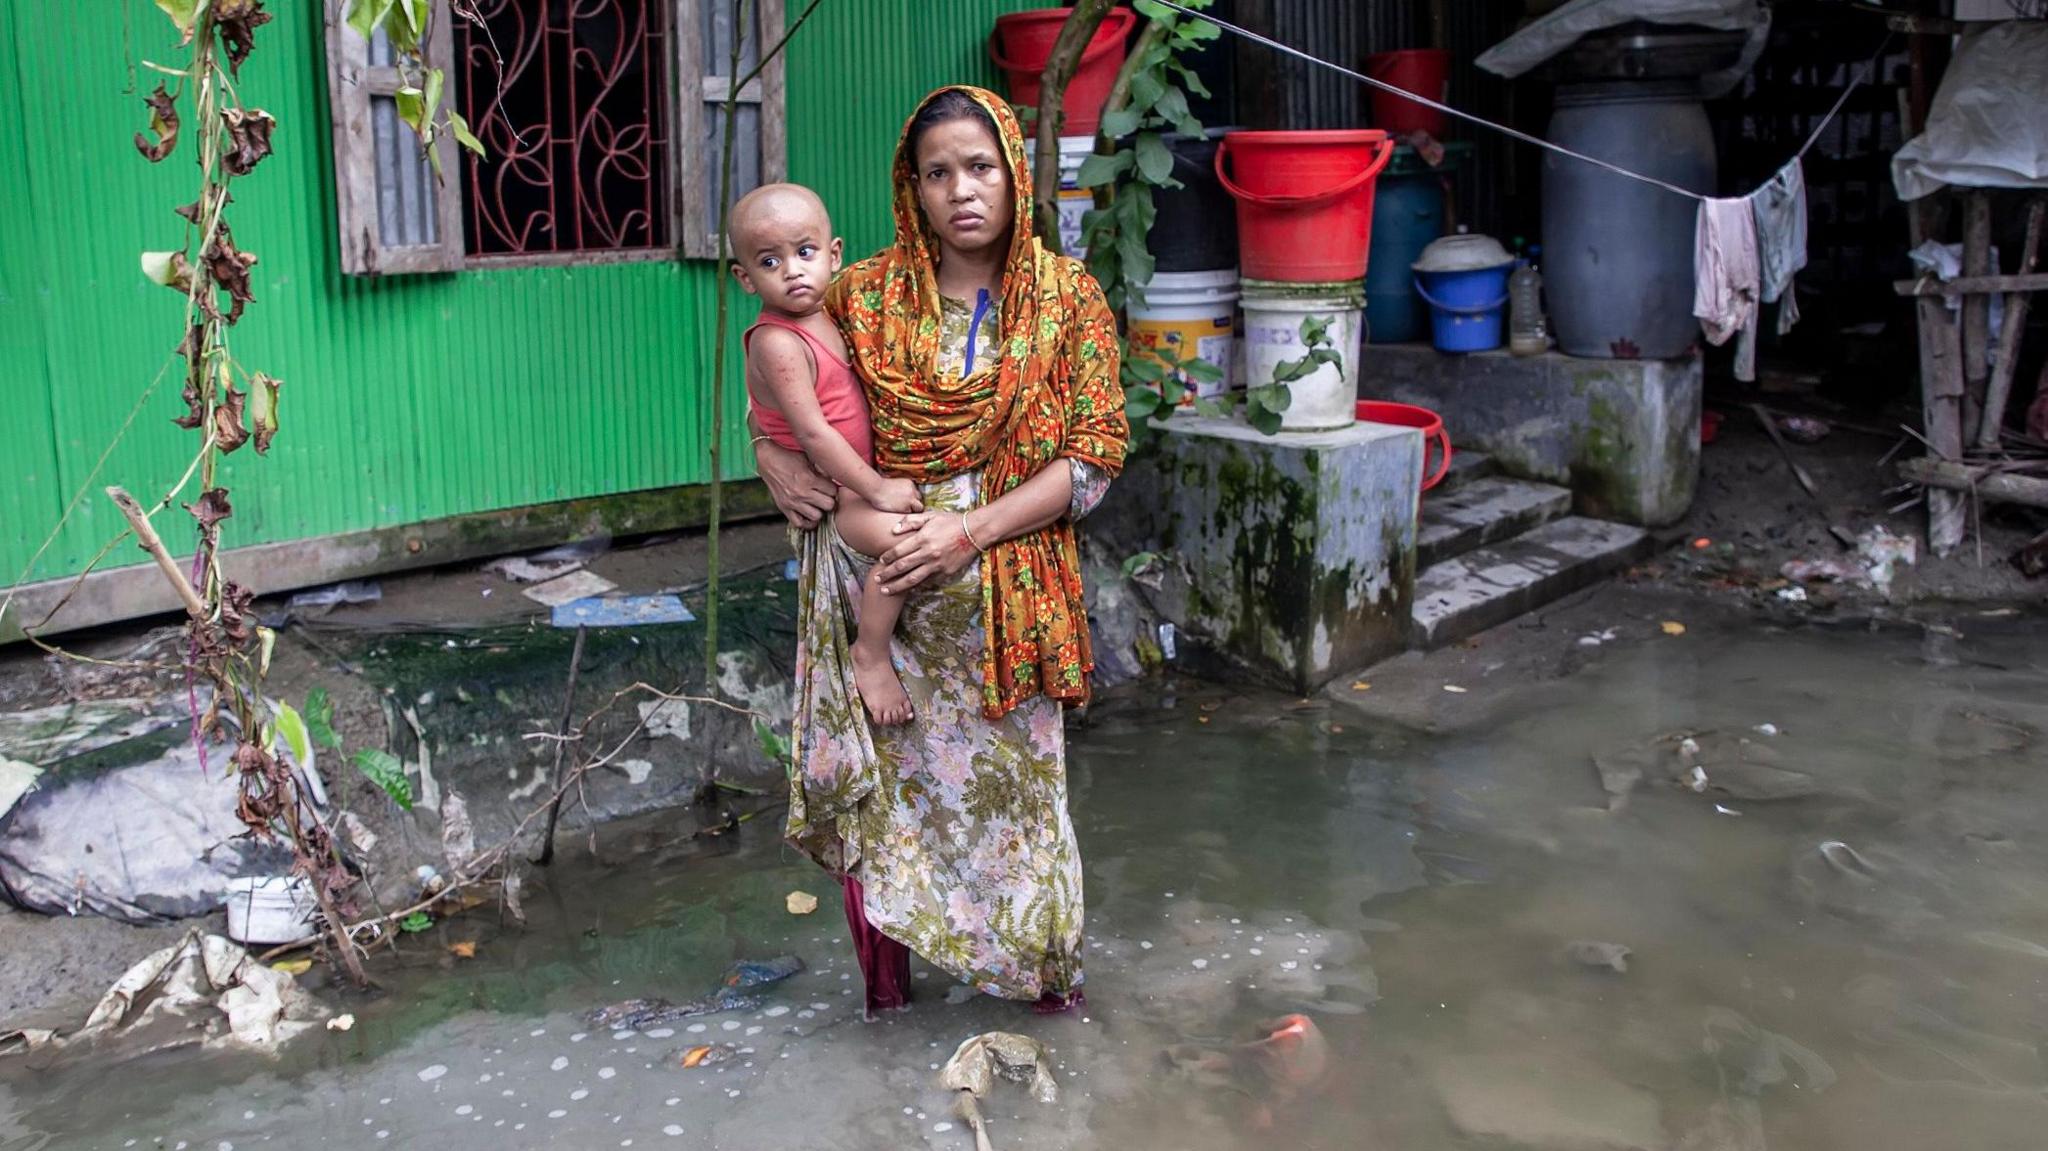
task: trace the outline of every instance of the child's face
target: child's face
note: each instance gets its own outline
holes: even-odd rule
[[[783,314],[802,317],[821,309],[826,289],[841,265],[843,242],[831,236],[829,218],[795,196],[766,203],[750,215],[735,252],[734,274],[747,292],[760,298],[765,306]]]

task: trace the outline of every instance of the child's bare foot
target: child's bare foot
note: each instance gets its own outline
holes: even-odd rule
[[[907,723],[913,716],[911,701],[904,690],[886,650],[872,653],[855,644],[852,653],[857,690],[874,723],[885,726]]]

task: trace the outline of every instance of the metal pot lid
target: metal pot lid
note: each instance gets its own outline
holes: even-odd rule
[[[1513,258],[1495,238],[1477,234],[1456,234],[1442,237],[1428,244],[1412,267],[1415,272],[1443,273],[1496,268],[1513,262]]]

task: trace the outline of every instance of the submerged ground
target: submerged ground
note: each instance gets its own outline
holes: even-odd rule
[[[420,935],[380,998],[342,1002],[356,1028],[309,1037],[279,1061],[180,1054],[106,1068],[0,1066],[0,1148],[436,1147],[971,1148],[935,1069],[965,1037],[993,1029],[1021,1030],[1051,1047],[1064,1094],[1045,1105],[1004,1084],[988,1107],[996,1148],[1661,1148],[1714,1151],[2038,1147],[2048,1101],[2040,1038],[2048,1024],[2048,777],[2040,736],[2048,712],[2048,618],[1970,612],[1883,623],[1768,625],[1743,612],[1696,610],[1684,635],[1666,634],[1661,603],[1615,590],[1518,628],[1542,640],[1544,679],[1505,642],[1397,665],[1310,702],[1153,682],[1104,702],[1073,735],[1071,797],[1088,867],[1089,1009],[1044,1020],[1008,1004],[953,995],[928,971],[912,1011],[871,1025],[857,1019],[858,978],[829,886],[757,820],[736,841],[683,841],[673,816],[610,825],[599,833],[599,859],[573,849],[515,929],[483,914]],[[768,992],[761,1007],[636,1034],[592,1030],[577,1014],[623,997],[702,995],[734,958],[798,954],[811,970]],[[1239,1043],[1290,1011],[1313,1019],[1331,1049],[1327,1076],[1290,1091],[1244,1060],[1193,1076],[1164,1056],[1175,1045]],[[729,1061],[686,1071],[678,1055],[696,1044],[733,1044]],[[1626,972],[1587,963],[1573,943],[1626,946]],[[792,889],[825,899],[809,918],[784,910]],[[475,939],[475,959],[450,959],[448,944]]]

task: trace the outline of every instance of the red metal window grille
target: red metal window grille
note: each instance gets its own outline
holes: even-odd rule
[[[478,0],[473,7],[482,22],[457,21],[460,107],[488,152],[482,160],[467,152],[464,213],[466,252],[476,258],[668,249],[671,245],[669,66],[671,35],[666,4],[658,0]]]

